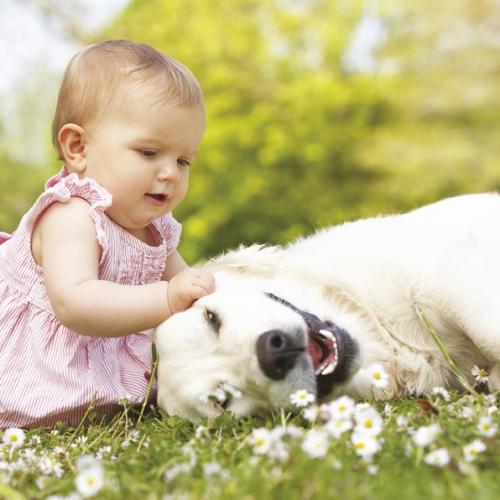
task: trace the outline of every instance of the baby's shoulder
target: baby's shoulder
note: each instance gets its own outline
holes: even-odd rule
[[[78,197],[71,197],[68,201],[64,202],[55,201],[40,214],[37,226],[43,223],[60,223],[64,224],[73,223],[80,220],[91,219],[90,212],[91,204],[85,199]]]
[[[43,241],[52,240],[57,242],[63,240],[85,238],[95,239],[96,235],[95,224],[91,215],[91,207],[90,203],[83,199],[77,197],[73,197],[65,203],[57,202],[52,203],[40,216],[34,228],[32,235],[32,253],[36,262],[41,266],[42,256],[42,247]]]

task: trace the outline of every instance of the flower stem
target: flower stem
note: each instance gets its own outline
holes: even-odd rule
[[[424,325],[433,338],[448,364],[451,370],[455,375],[464,388],[470,393],[477,397],[479,395],[469,383],[464,375],[453,360],[447,351],[436,330],[428,319],[418,306],[415,306],[415,309],[420,320]]]

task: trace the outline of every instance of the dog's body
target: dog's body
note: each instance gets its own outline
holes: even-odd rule
[[[418,313],[423,313],[438,333],[448,352],[465,375],[469,375],[473,364],[490,369],[490,388],[499,389],[500,355],[500,197],[494,193],[450,198],[403,215],[381,217],[348,223],[321,231],[284,248],[253,246],[230,252],[203,265],[216,274],[217,292],[198,300],[188,311],[174,315],[156,330],[156,342],[159,355],[159,403],[167,412],[194,419],[216,415],[224,409],[210,401],[201,401],[202,396],[225,382],[237,388],[243,396],[229,400],[223,406],[239,416],[289,406],[289,393],[302,388],[318,393],[325,401],[343,393],[359,398],[371,397],[374,390],[360,368],[379,362],[390,376],[387,388],[375,390],[375,397],[386,398],[428,393],[434,386],[459,387],[456,379]]]

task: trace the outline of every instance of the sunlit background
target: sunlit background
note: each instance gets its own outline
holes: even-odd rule
[[[0,35],[0,230],[14,230],[20,218],[43,187],[43,180],[59,169],[50,141],[50,123],[62,72],[70,56],[83,45],[108,38],[129,38],[151,44],[190,66],[204,88],[208,118],[207,136],[191,172],[191,188],[187,199],[174,213],[185,226],[181,251],[189,262],[250,241],[281,243],[329,224],[382,212],[403,211],[441,197],[466,192],[500,189],[500,0],[244,0],[116,0],[104,2],[97,0],[1,0]]]

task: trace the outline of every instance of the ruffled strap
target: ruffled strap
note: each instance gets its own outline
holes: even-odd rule
[[[178,246],[182,230],[182,226],[173,216],[170,212],[155,221],[155,225],[161,236],[166,244],[167,252],[167,256],[173,252]]]
[[[4,243],[10,239],[11,238],[11,234],[5,232],[1,232],[0,230],[0,245]]]
[[[37,221],[44,211],[55,202],[67,203],[73,197],[78,197],[83,199],[89,203],[90,207],[90,214],[96,225],[96,233],[98,242],[104,250],[107,246],[107,238],[103,227],[102,216],[107,208],[112,204],[112,197],[109,192],[92,179],[86,177],[81,179],[74,173],[69,174],[65,165],[60,172],[46,182],[44,193],[39,197],[31,209],[26,215],[24,221],[24,225],[27,232],[31,234]]]

